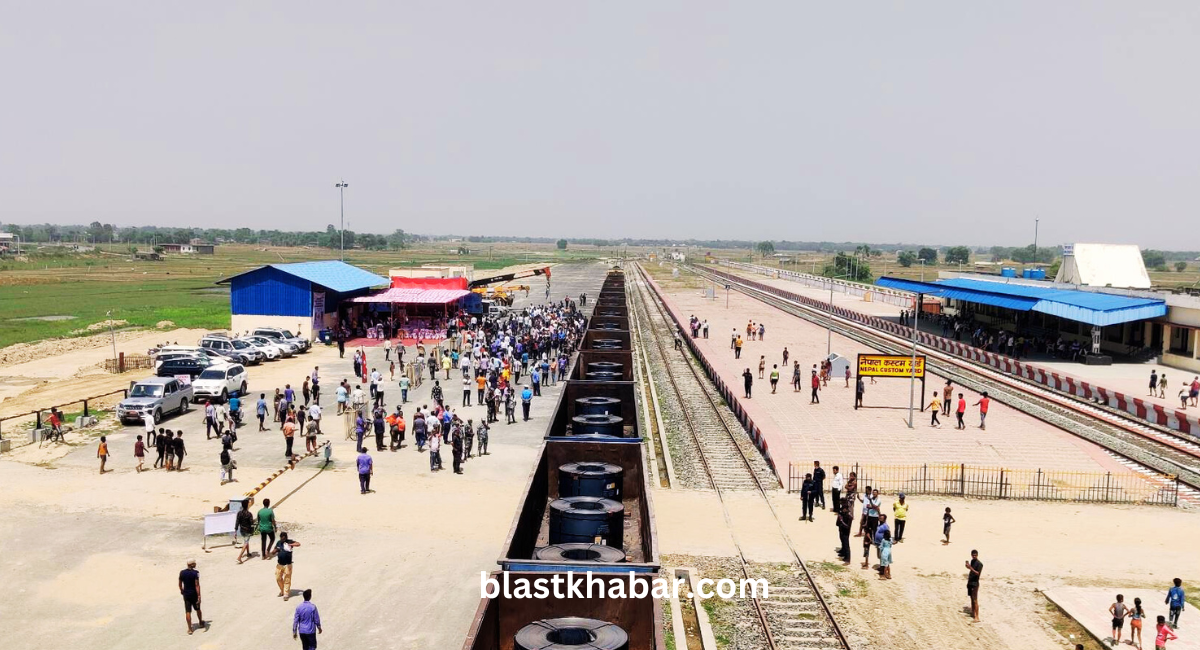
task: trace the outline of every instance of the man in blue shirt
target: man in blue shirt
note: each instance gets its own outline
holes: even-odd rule
[[[533,391],[533,395],[537,396],[541,395],[540,389],[541,385],[541,375],[539,370],[535,368],[531,375],[531,380]]]
[[[265,393],[260,393],[260,397],[257,402],[256,407],[256,412],[259,422],[259,431],[263,432],[267,430],[264,426],[266,416],[268,412],[267,403],[265,399]]]
[[[312,589],[305,589],[303,593],[303,602],[295,609],[293,624],[293,639],[299,638],[302,645],[302,650],[317,650],[317,634],[323,633],[318,609],[311,601]]]
[[[1182,582],[1180,578],[1176,578],[1172,581],[1174,585],[1169,591],[1166,598],[1165,603],[1169,605],[1169,616],[1168,621],[1171,628],[1175,630],[1178,626],[1179,617],[1185,604],[1185,593],[1181,586]]]
[[[367,452],[366,447],[360,447],[360,453],[356,461],[360,484],[360,494],[366,494],[370,491],[369,487],[371,476],[373,473],[373,459]]]
[[[524,421],[528,421],[529,417],[531,401],[533,394],[528,385],[525,385],[521,395],[523,414]]]

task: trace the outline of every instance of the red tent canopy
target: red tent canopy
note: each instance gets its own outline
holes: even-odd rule
[[[466,290],[468,286],[468,281],[466,277],[450,278],[412,278],[397,276],[391,277],[391,287],[396,288],[429,289]]]

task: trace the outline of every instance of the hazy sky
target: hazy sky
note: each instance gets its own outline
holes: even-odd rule
[[[0,222],[116,223],[321,230],[338,219],[336,180],[345,176],[348,227],[361,231],[566,236],[850,240],[1022,245],[1032,241],[1034,216],[1041,216],[1041,242],[1104,241],[1167,248],[1200,249],[1200,3],[1194,2],[780,2],[347,2],[8,2],[0,26],[4,87],[0,108]]]

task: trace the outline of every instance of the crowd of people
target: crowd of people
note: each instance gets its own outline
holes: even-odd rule
[[[489,318],[459,316],[449,341],[433,348],[417,347],[408,368],[403,344],[384,346],[388,378],[370,363],[366,349],[355,350],[350,362],[354,379],[340,379],[335,390],[338,414],[347,416],[357,455],[354,462],[361,494],[371,494],[371,480],[377,466],[369,450],[372,432],[376,453],[402,450],[410,430],[415,450],[428,453],[431,473],[443,470],[442,446],[450,446],[454,473],[462,474],[467,460],[489,455],[490,428],[504,417],[507,424],[516,423],[516,403],[521,403],[523,418],[529,420],[531,403],[541,392],[541,387],[565,381],[569,359],[581,342],[585,320],[572,299]],[[321,433],[322,368],[314,366],[296,390],[289,383],[271,393],[260,393],[254,407],[260,433],[278,428],[284,438],[284,455],[294,463],[293,438],[303,431],[307,453],[317,450],[316,436]],[[250,540],[257,535],[260,540],[260,559],[276,561],[275,575],[280,597],[290,599],[295,550],[301,544],[279,528],[270,500],[265,498],[259,511],[251,512],[249,499],[242,501],[234,526],[242,541],[238,564],[255,556]],[[235,464],[230,457],[242,419],[240,397],[227,404],[205,403],[206,437],[222,440],[222,483],[231,480]],[[201,612],[200,576],[192,560],[178,578],[189,634],[206,625]],[[300,639],[304,648],[316,648],[316,635],[322,632],[319,614],[311,601],[311,590],[306,590],[293,618],[293,636]],[[154,444],[161,450],[156,465],[178,470],[183,458],[181,434],[163,430]],[[408,412],[412,372],[420,376],[428,372],[432,382],[428,399]],[[461,376],[463,390],[461,406],[452,406],[441,385]],[[487,406],[483,418],[460,416],[458,409],[473,406]],[[398,393],[387,392],[388,381],[398,383]],[[146,451],[139,434],[136,452],[140,456]],[[398,400],[389,409],[384,392]],[[102,437],[100,453],[107,455],[106,441]],[[193,625],[192,612],[200,619]]]

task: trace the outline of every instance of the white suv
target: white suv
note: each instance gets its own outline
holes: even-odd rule
[[[288,330],[280,328],[257,328],[251,333],[255,336],[261,336],[276,341],[281,341],[295,346],[298,352],[303,352],[308,350],[311,346],[311,341],[305,338],[294,335]]]
[[[230,394],[236,392],[240,395],[246,395],[248,376],[244,367],[240,364],[220,364],[211,366],[206,369],[192,381],[193,399],[199,401],[206,399],[216,399],[222,401],[227,401]]]
[[[244,337],[238,340],[246,342],[265,354],[267,360],[275,360],[285,356],[290,356],[285,349],[262,337]]]

